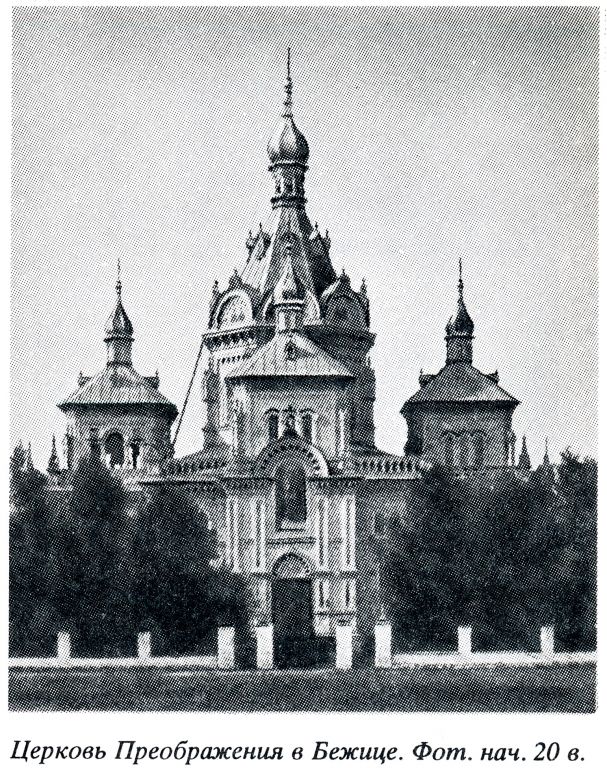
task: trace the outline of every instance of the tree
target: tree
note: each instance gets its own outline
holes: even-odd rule
[[[554,578],[554,613],[562,627],[559,640],[567,647],[584,649],[596,647],[597,496],[597,463],[589,458],[581,459],[568,448],[561,456],[561,462],[557,468],[555,488],[556,494],[555,501],[558,535],[555,539]]]
[[[54,585],[57,577],[57,561],[55,555],[56,523],[57,517],[48,493],[46,477],[32,466],[23,447],[19,443],[11,457],[9,486],[11,511],[9,522],[9,632],[10,653],[14,656],[30,656],[53,653],[57,618],[53,598]]]
[[[457,621],[453,606],[459,603],[467,612],[471,594],[470,582],[461,578],[462,552],[463,546],[461,516],[457,485],[452,475],[439,468],[434,468],[426,473],[414,491],[411,505],[416,514],[406,521],[392,520],[383,559],[383,587],[385,603],[397,634],[403,638],[407,650],[430,644],[441,647],[447,645],[452,638]]]
[[[527,476],[511,471],[496,473],[472,473],[460,477],[438,468],[427,471],[412,493],[409,519],[390,523],[392,530],[383,553],[384,598],[397,633],[403,637],[407,648],[453,644],[456,625],[471,623],[475,628],[476,644],[486,648],[533,648],[538,646],[540,625],[554,622],[568,647],[588,647],[593,641],[596,571],[596,463],[565,452],[555,475],[543,467]]]
[[[55,596],[64,626],[74,633],[74,644],[78,653],[92,655],[132,654],[134,642],[132,612],[132,574],[130,565],[132,524],[127,512],[127,499],[121,481],[108,470],[94,454],[81,461],[73,476],[72,486],[58,547],[61,566],[61,572]]]
[[[247,589],[241,577],[223,570],[215,571],[209,562],[216,557],[216,543],[214,534],[209,530],[205,516],[200,512],[191,492],[183,487],[163,483],[149,487],[136,517],[136,531],[133,543],[133,563],[135,584],[136,618],[141,628],[153,628],[164,653],[198,653],[215,642],[216,628],[223,623],[240,627],[247,621]]]

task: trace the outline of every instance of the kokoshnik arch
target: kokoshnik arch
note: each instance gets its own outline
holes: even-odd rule
[[[331,241],[306,215],[305,185],[310,147],[293,118],[291,73],[288,65],[283,112],[267,147],[273,187],[270,218],[247,236],[243,269],[235,269],[223,290],[216,282],[210,301],[208,327],[202,338],[208,360],[202,379],[202,398],[206,415],[201,451],[175,459],[170,433],[178,409],[159,392],[159,376],[141,376],[132,365],[133,327],[122,304],[122,285],[118,279],[116,305],[106,325],[107,367],[94,377],[78,376],[78,389],[59,406],[66,414],[65,458],[68,472],[92,450],[135,489],[154,483],[188,483],[218,540],[218,564],[248,576],[255,602],[253,620],[274,625],[279,649],[293,647],[307,638],[334,636],[337,623],[350,622],[360,634],[370,633],[381,613],[378,570],[374,555],[376,538],[385,535],[386,520],[394,516],[407,517],[410,489],[424,467],[439,463],[465,471],[504,471],[515,466],[512,416],[518,401],[499,386],[498,372],[483,374],[473,366],[474,325],[465,305],[461,263],[456,312],[446,326],[446,364],[436,375],[420,374],[420,388],[401,408],[409,429],[404,455],[389,454],[376,447],[374,421],[375,377],[368,355],[374,343],[365,282],[356,291],[345,271],[337,275],[330,259]],[[523,443],[520,467],[527,470],[528,457]]]

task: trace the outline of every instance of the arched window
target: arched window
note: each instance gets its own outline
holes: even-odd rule
[[[464,433],[459,437],[459,465],[463,467],[469,466],[469,438],[468,434]]]
[[[454,437],[451,433],[445,434],[445,465],[448,467],[453,467],[454,463]]]
[[[270,413],[268,416],[268,440],[271,441],[277,439],[279,435],[279,417],[277,413]]]
[[[276,489],[275,493],[277,528],[303,525],[306,520],[306,474],[304,468],[301,464],[291,461],[287,461],[278,465],[276,472]]]
[[[303,439],[309,442],[313,442],[313,418],[312,414],[308,413],[304,413],[301,418],[302,431],[302,435]]]
[[[484,436],[480,433],[476,433],[473,437],[473,462],[475,467],[482,467],[484,463]]]
[[[105,451],[107,464],[109,468],[122,467],[124,463],[124,441],[122,435],[116,432],[108,435],[105,441]]]

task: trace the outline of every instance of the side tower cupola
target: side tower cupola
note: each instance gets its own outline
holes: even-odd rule
[[[450,318],[447,324],[445,337],[447,350],[446,363],[463,363],[472,364],[473,354],[474,324],[469,314],[464,301],[463,294],[462,263],[460,258],[459,265],[458,298],[456,314]]]
[[[107,365],[117,364],[132,365],[133,326],[122,304],[122,285],[120,277],[120,262],[118,268],[118,278],[116,284],[116,291],[117,297],[116,304],[105,325],[105,336],[104,341],[107,347]]]

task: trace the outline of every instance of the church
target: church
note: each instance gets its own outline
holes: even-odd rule
[[[92,450],[130,485],[142,489],[158,482],[189,485],[218,544],[216,565],[247,576],[254,599],[254,622],[273,626],[276,654],[288,655],[299,641],[334,637],[338,624],[349,623],[358,634],[371,634],[382,612],[374,551],[390,517],[407,517],[410,490],[423,469],[439,463],[458,471],[502,471],[515,465],[512,415],[519,401],[500,386],[497,372],[483,373],[473,366],[474,325],[465,303],[461,263],[453,316],[446,325],[446,365],[436,374],[420,374],[420,388],[401,407],[409,432],[402,456],[384,452],[377,446],[374,423],[375,377],[369,355],[374,343],[366,285],[354,286],[345,271],[337,275],[331,260],[331,241],[306,214],[305,178],[310,154],[308,143],[294,122],[291,73],[288,65],[282,114],[267,146],[272,189],[268,222],[247,234],[243,259],[223,285],[215,284],[209,301],[208,326],[202,337],[203,364],[201,397],[206,415],[199,452],[179,458],[174,455],[176,407],[160,392],[159,374],[142,376],[133,368],[132,349],[135,332],[126,310],[119,276],[115,306],[105,326],[106,366],[97,376],[78,376],[78,389],[58,405],[66,415],[65,464],[69,471]]]

